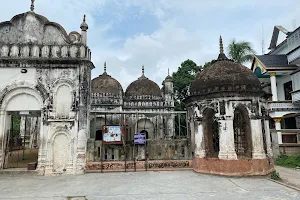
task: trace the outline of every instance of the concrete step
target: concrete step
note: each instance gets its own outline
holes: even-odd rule
[[[27,170],[27,168],[11,168],[7,169],[4,169],[0,170],[0,175],[39,175],[38,172],[39,171],[33,170]]]

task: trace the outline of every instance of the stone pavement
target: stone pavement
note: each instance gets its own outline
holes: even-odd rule
[[[278,172],[284,183],[291,185],[300,189],[300,170],[299,170],[288,168],[277,166],[275,166],[275,170]]]
[[[198,174],[191,171],[173,171],[171,172],[152,172],[89,174],[74,176],[60,176],[50,177],[26,175],[0,175],[0,200],[7,200],[15,199],[22,200],[42,200],[51,199],[56,200],[77,199],[66,197],[84,196],[89,200],[102,199],[124,199],[128,200],[137,199],[157,199],[161,200],[168,199],[178,199],[182,200],[195,199],[220,199],[224,200],[229,199],[274,199],[278,200],[289,199],[300,199],[300,193],[284,186],[262,178],[232,178],[208,175]],[[84,198],[76,198],[79,200]]]

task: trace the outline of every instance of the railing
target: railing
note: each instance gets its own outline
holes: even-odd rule
[[[94,156],[90,157],[91,158],[88,162],[113,161],[132,161],[137,160],[135,161],[152,160],[184,160],[191,159],[191,146],[188,139],[176,139],[152,140],[148,139],[146,145],[134,145],[131,141],[127,141],[125,145],[121,145],[103,144],[102,141],[94,141],[94,152]],[[91,146],[92,144],[88,145]]]
[[[288,101],[270,101],[269,104],[269,111],[286,111],[295,109],[300,108],[300,106],[297,106],[293,104],[291,100],[286,100]]]
[[[292,98],[292,102],[295,103],[300,103],[300,90],[296,90],[296,91],[291,92]],[[300,107],[300,104],[299,105]]]

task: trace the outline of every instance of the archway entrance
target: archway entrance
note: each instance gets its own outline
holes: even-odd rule
[[[16,88],[7,93],[3,98],[2,96],[1,107],[2,111],[0,117],[0,139],[1,137],[0,146],[1,153],[0,160],[0,168],[27,168],[31,170],[36,169],[37,165],[39,148],[42,123],[41,117],[42,117],[41,109],[43,106],[43,99],[37,91],[33,89],[25,87],[20,88]]]
[[[30,112],[24,114],[24,112],[7,112],[9,120],[7,135],[6,134],[4,165],[4,169],[11,168],[27,168],[29,163],[29,168],[36,168],[37,163],[38,159],[39,140],[40,124],[40,112],[39,111],[35,112]]]

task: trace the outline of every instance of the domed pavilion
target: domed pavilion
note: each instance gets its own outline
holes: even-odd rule
[[[197,75],[195,80],[190,87],[190,95],[185,101],[187,107],[191,129],[192,141],[195,141],[193,145],[195,156],[193,162],[193,169],[197,172],[224,175],[242,176],[249,175],[266,175],[273,171],[274,166],[273,162],[270,137],[269,124],[267,117],[267,105],[266,98],[267,94],[262,90],[261,85],[258,79],[252,71],[246,67],[227,58],[223,50],[222,38],[220,36],[220,53],[217,60]]]

